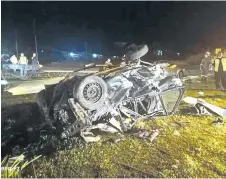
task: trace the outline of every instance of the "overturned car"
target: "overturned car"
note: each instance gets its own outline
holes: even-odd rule
[[[78,70],[66,76],[64,80],[55,85],[46,86],[46,89],[37,94],[37,102],[49,125],[63,138],[67,138],[79,134],[84,137],[94,129],[98,129],[109,132],[124,132],[131,129],[135,123],[142,119],[150,119],[157,116],[167,116],[173,114],[181,101],[185,90],[181,80],[175,76],[167,76],[164,70],[164,64],[143,62],[139,59],[148,52],[146,44],[143,46],[133,46],[134,55],[130,48],[129,56],[129,60],[133,62],[128,65],[114,68],[92,74],[80,75]],[[95,64],[90,64],[85,66],[82,70],[95,67]]]

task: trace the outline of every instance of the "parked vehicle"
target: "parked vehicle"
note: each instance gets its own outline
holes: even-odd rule
[[[173,63],[168,62],[170,61],[163,60],[159,60],[161,61],[157,61],[156,64],[165,64],[165,67],[164,68],[168,76],[169,75],[174,75],[181,79],[182,78],[186,76],[186,72],[185,68],[179,67],[175,64]]]
[[[4,77],[1,71],[1,92],[2,94],[5,90],[5,89],[9,87],[9,83],[8,82]]]
[[[2,66],[2,70],[6,70],[9,71],[14,69],[14,67],[12,63],[3,63]],[[27,71],[31,71],[32,70],[32,66],[30,63],[27,67]],[[16,70],[19,71],[20,71],[21,68],[20,65],[17,65]],[[43,67],[42,65],[39,65],[39,69]]]

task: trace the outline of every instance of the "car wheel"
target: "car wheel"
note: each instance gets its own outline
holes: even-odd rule
[[[73,89],[73,96],[76,101],[83,107],[86,109],[93,110],[95,110],[101,107],[104,103],[106,101],[108,92],[107,91],[107,86],[104,80],[101,78],[97,76],[87,76],[79,83],[75,83]]]
[[[142,46],[137,46],[137,50],[135,51],[131,51],[126,54],[127,59],[130,61],[132,61],[140,58],[144,56],[148,51],[148,46],[146,45],[140,45]]]
[[[184,77],[184,73],[181,71],[179,71],[177,77],[178,75],[178,78],[182,79]]]

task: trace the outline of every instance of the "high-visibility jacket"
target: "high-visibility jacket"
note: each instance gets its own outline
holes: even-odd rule
[[[23,56],[19,58],[21,59],[19,60],[20,64],[27,64],[28,62],[27,57]]]
[[[214,64],[214,71],[217,72],[218,72],[219,69],[220,59],[216,58],[213,60]],[[221,60],[222,65],[223,69],[223,71],[226,71],[226,59],[224,56]]]

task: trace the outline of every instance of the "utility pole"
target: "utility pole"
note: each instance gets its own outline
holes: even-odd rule
[[[11,19],[10,17],[11,23],[11,24],[14,28],[15,29],[14,33],[15,37],[15,43],[16,53],[17,59],[19,57],[18,48],[18,41],[17,32],[17,28],[15,26],[13,19],[13,11],[12,2],[8,2],[10,3],[10,13]]]
[[[100,55],[102,55],[102,53],[101,42],[99,43],[100,49]]]
[[[88,53],[87,46],[87,42],[85,42],[86,55],[86,56],[88,60]]]
[[[35,19],[33,19],[33,29],[35,41],[35,45],[37,58],[38,60],[38,51],[37,40],[36,36],[35,23]]]
[[[17,59],[19,56],[18,52],[18,48],[17,35],[17,29],[15,29],[15,43],[16,49]]]

